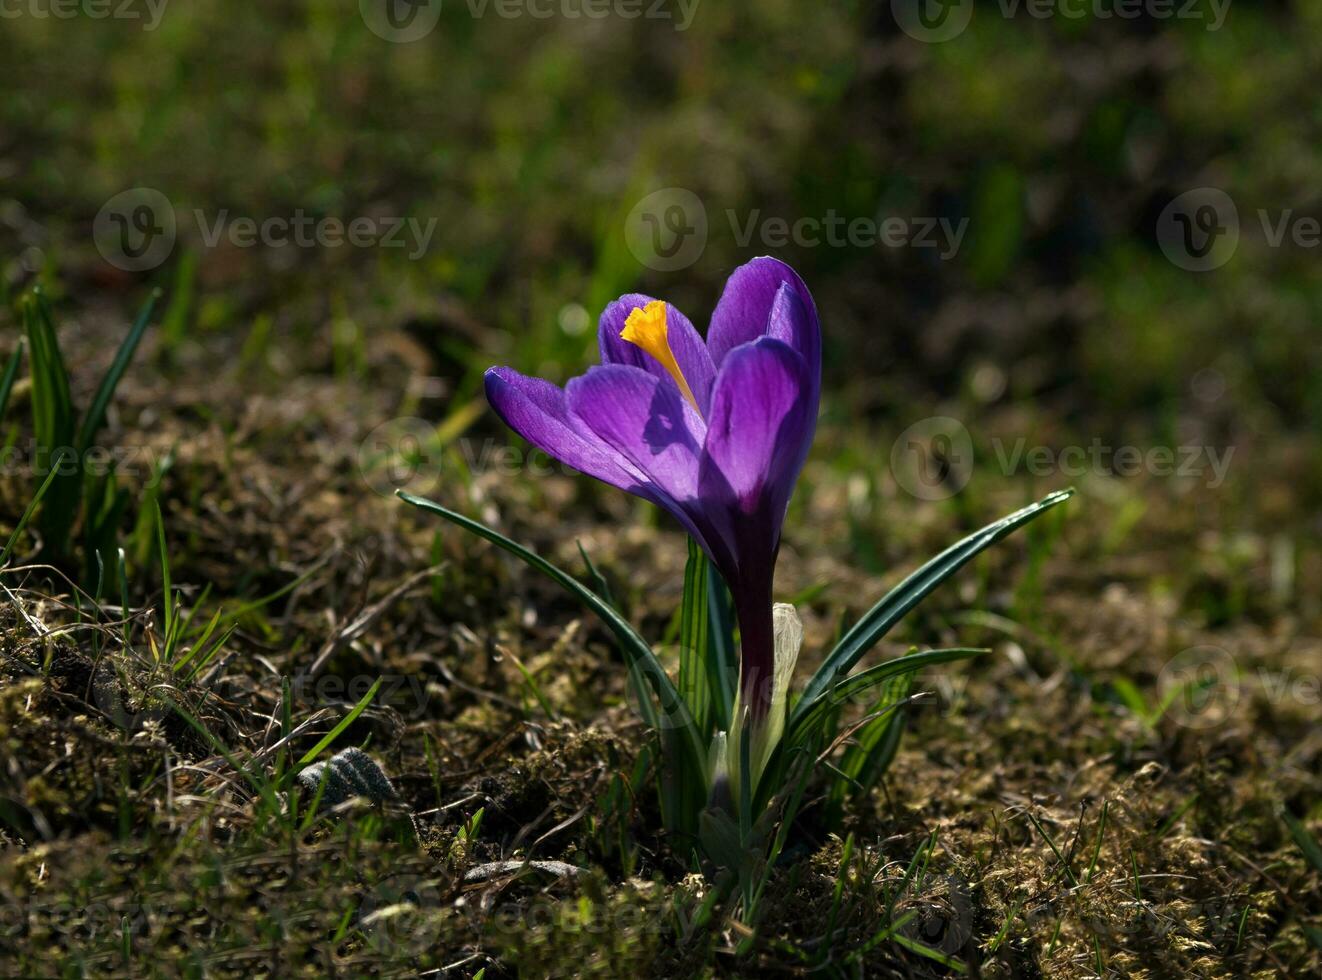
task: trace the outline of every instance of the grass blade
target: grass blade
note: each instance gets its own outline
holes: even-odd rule
[[[370,704],[378,692],[383,682],[383,678],[378,678],[371,687],[345,717],[311,749],[301,757],[292,770],[295,774],[310,764],[349,727]]]
[[[30,521],[35,511],[59,472],[57,468],[52,468],[45,480],[29,504],[16,526],[0,556],[0,568],[4,567],[13,551],[22,533]]]
[[[104,422],[109,403],[128,366],[147,327],[157,301],[162,293],[157,288],[151,294],[118,351],[115,358],[103,379],[83,419],[75,446],[81,455],[90,447],[92,440]]]
[[[3,375],[0,379],[0,419],[3,419],[22,358],[24,347],[24,340],[20,337],[14,350],[6,364]]]
[[[889,936],[891,941],[910,951],[933,960],[961,975],[967,974],[969,968],[961,961],[950,957],[938,950],[928,946],[899,933],[894,933]]]
[[[636,670],[630,668],[628,672],[628,685],[634,696],[640,713],[646,725],[655,730],[660,728],[660,719],[643,678]],[[592,560],[581,541],[576,542],[580,554],[584,561],[593,590],[609,605],[614,609],[615,601],[608,582]],[[621,650],[621,657],[628,663],[628,657]],[[620,649],[618,641],[615,648]]]
[[[554,581],[595,613],[616,636],[632,670],[636,670],[647,680],[659,704],[663,724],[668,730],[680,732],[690,758],[679,763],[694,767],[688,771],[701,772],[705,764],[705,751],[701,745],[692,717],[666,672],[647,643],[620,614],[603,599],[561,569],[529,550],[480,523],[446,508],[436,502],[396,490],[397,495],[407,503],[440,517],[496,545]]]
[[[838,679],[844,677],[872,647],[906,614],[941,583],[987,547],[1069,498],[1075,492],[1071,489],[1053,493],[1039,501],[991,524],[949,548],[925,564],[888,593],[848,631],[807,684],[793,717],[797,719],[809,710],[814,702]]]
[[[59,476],[48,488],[38,522],[43,536],[43,551],[53,559],[62,560],[67,553],[70,534],[80,505],[82,486],[80,460],[73,447],[74,417],[66,365],[61,353],[46,297],[38,288],[23,303],[23,316],[29,341],[33,432],[38,453]]]
[[[1288,812],[1282,809],[1281,816],[1296,843],[1310,864],[1317,872],[1322,873],[1322,847],[1302,823],[1295,818]]]
[[[24,319],[30,348],[30,367],[32,378],[32,401],[34,433],[39,445],[51,450],[71,445],[73,430],[73,411],[67,372],[44,294],[35,289],[33,295],[26,299],[23,306]]]
[[[280,804],[275,796],[270,783],[262,775],[260,771],[251,771],[241,763],[238,759],[213,733],[186,709],[166,696],[165,701],[186,723],[202,736],[233,770],[244,778],[259,794],[272,812],[279,812]]]
[[[164,634],[167,657],[172,657],[175,638],[175,609],[170,570],[170,564],[165,535],[163,518],[158,501],[156,502],[155,513],[158,544],[163,583],[164,617]]]

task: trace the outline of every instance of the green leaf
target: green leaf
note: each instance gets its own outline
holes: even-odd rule
[[[1148,728],[1153,728],[1160,714],[1152,711],[1142,693],[1132,681],[1122,676],[1117,676],[1111,680],[1112,689],[1132,714]],[[1177,689],[1176,694],[1180,693]]]
[[[407,503],[438,516],[496,545],[554,581],[595,613],[615,635],[631,669],[636,670],[647,680],[658,703],[666,733],[678,733],[688,758],[673,761],[680,771],[699,774],[705,771],[706,753],[700,742],[692,717],[666,672],[647,643],[613,607],[570,575],[533,552],[480,523],[446,508],[436,502],[396,490],[397,495]]]
[[[0,378],[0,419],[3,419],[21,361],[24,348],[24,340],[20,338],[5,367],[3,374]]]
[[[176,349],[184,339],[193,307],[198,256],[194,250],[183,250],[176,268],[171,291],[171,300],[163,316],[161,334],[164,350],[171,351]]]
[[[110,400],[128,367],[146,329],[157,301],[161,294],[158,289],[153,291],[119,349],[113,362],[103,378],[83,419],[76,446],[81,456],[90,446],[97,432],[104,423]]]
[[[829,688],[818,693],[814,700],[805,707],[806,697],[797,704],[787,730],[786,741],[790,744],[795,744],[810,736],[841,702],[861,695],[894,677],[910,674],[929,666],[968,659],[986,653],[987,649],[967,648],[949,648],[912,653],[874,666],[851,676],[841,678]]]
[[[968,970],[967,966],[961,961],[949,956],[938,950],[898,933],[889,936],[890,940],[906,949],[935,961],[959,974],[966,974]]]
[[[176,635],[175,622],[176,618],[175,599],[172,588],[169,554],[166,539],[162,512],[157,501],[155,516],[159,554],[163,583],[165,656],[168,662],[172,660]]]
[[[640,712],[646,725],[655,730],[661,728],[660,719],[647,688],[647,682],[637,670],[631,668],[628,672],[628,684],[634,695]],[[608,581],[595,565],[581,542],[577,541],[578,550],[584,561],[592,587],[607,604],[615,609],[615,602]],[[621,655],[628,663],[628,658],[621,651]]]
[[[33,514],[58,474],[58,469],[52,469],[24,512],[0,555],[0,569],[6,564],[21,535],[31,519]]]
[[[846,751],[840,769],[853,780],[855,787],[872,787],[884,773],[892,762],[904,731],[906,712],[901,708],[883,713],[854,734],[854,744]],[[910,694],[915,676],[913,671],[889,679],[883,686],[880,696],[868,710],[867,714],[875,714],[888,707],[904,701]],[[841,780],[842,788],[850,785]]]
[[[119,529],[130,498],[129,492],[119,486],[113,466],[104,475],[86,477],[83,496],[85,549],[84,564],[84,579],[88,582],[99,582],[109,592],[115,588],[113,557],[119,548]]]
[[[732,724],[732,715],[739,670],[734,638],[735,617],[729,590],[715,565],[708,560],[709,623],[708,636],[708,669],[712,694],[713,724],[717,730],[729,731]]]
[[[1305,826],[1288,812],[1282,809],[1281,816],[1295,841],[1312,867],[1318,872],[1322,874],[1322,848]]]
[[[840,678],[845,677],[864,655],[905,615],[934,589],[984,549],[1072,496],[1071,489],[1053,493],[1039,501],[987,526],[944,551],[909,576],[886,595],[848,631],[809,681],[791,719],[797,721],[812,708],[817,699]]]
[[[699,731],[704,738],[709,734],[712,714],[712,679],[708,671],[708,621],[709,611],[706,557],[695,542],[690,539],[681,616],[680,641],[681,645],[678,690],[693,717]]]
[[[1307,924],[1301,924],[1302,931],[1317,950],[1322,950],[1322,928],[1315,927]]]
[[[249,770],[239,760],[213,733],[186,709],[177,703],[167,695],[162,695],[162,699],[221,755],[234,771],[243,777],[262,797],[272,812],[279,812],[280,804],[275,796],[273,787],[260,770]]]
[[[315,746],[302,756],[290,772],[294,775],[313,762],[321,752],[335,741],[344,730],[348,728],[367,707],[375,697],[383,682],[383,678],[378,678],[360,700],[338,724],[320,740]]]
[[[81,466],[72,446],[75,423],[67,372],[45,296],[39,289],[24,300],[23,313],[30,348],[31,396],[34,436],[39,459],[59,475],[50,483],[38,520],[43,536],[43,550],[53,558],[60,559],[66,554],[69,536],[79,508],[81,496]]]
[[[31,351],[32,399],[34,434],[39,445],[48,449],[71,445],[74,428],[73,410],[68,381],[68,376],[44,294],[35,290],[23,303],[24,319]]]

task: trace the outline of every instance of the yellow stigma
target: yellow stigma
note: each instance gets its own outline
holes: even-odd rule
[[[640,347],[654,358],[668,371],[679,387],[682,393],[697,411],[701,414],[697,401],[679,366],[668,341],[667,303],[657,300],[649,303],[644,307],[636,308],[630,313],[620,334],[621,339]]]

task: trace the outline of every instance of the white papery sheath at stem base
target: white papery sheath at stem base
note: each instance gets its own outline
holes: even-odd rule
[[[788,603],[775,603],[773,607],[774,653],[771,701],[766,715],[754,723],[749,735],[750,762],[749,769],[754,789],[773,752],[783,735],[787,716],[789,690],[803,638],[803,626],[795,608]],[[739,755],[746,713],[741,703],[741,694],[736,694],[730,733],[718,733],[712,744],[712,760],[709,787],[713,791],[723,777],[732,789],[731,797],[735,802],[740,799],[739,781],[741,770]]]

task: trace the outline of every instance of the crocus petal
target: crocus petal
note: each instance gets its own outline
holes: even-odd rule
[[[560,461],[599,480],[649,499],[656,499],[648,490],[646,477],[597,435],[570,416],[565,391],[550,382],[525,376],[507,367],[493,367],[485,373],[485,387],[488,401],[508,426],[530,443]]]
[[[729,548],[716,536],[697,497],[700,459],[707,427],[675,385],[635,366],[612,364],[590,369],[587,374],[571,380],[565,389],[570,414],[628,464],[642,473],[654,491],[654,501],[675,516],[705,551],[717,561],[729,561]]]
[[[734,349],[725,359],[714,385],[699,486],[704,499],[725,498],[737,512],[766,520],[773,548],[779,541],[779,527],[816,425],[808,397],[813,387],[807,366],[799,355],[782,340],[764,337]]]
[[[659,486],[616,447],[607,443],[571,410],[567,391],[541,379],[527,377],[507,367],[496,367],[486,371],[485,384],[488,401],[508,426],[533,445],[574,469],[647,500],[670,512],[708,553],[718,557],[726,552],[722,542],[708,543],[713,536],[710,527],[695,520],[689,510]]]
[[[789,281],[781,283],[777,290],[769,315],[766,335],[785,342],[802,357],[814,384],[814,392],[819,394],[821,369],[820,331],[810,295],[805,302],[806,288],[802,293]]]
[[[708,432],[699,474],[699,494],[712,527],[711,540],[719,540],[728,549],[729,559],[713,556],[731,591],[741,633],[741,697],[754,719],[762,719],[770,709],[773,656],[772,591],[774,568],[785,511],[816,423],[809,397],[812,384],[802,358],[783,341],[764,337],[734,349],[723,362],[713,389]]]
[[[696,496],[698,467],[705,430],[702,420],[674,386],[639,368],[618,364],[592,368],[583,376],[571,380],[566,390],[570,411],[607,444],[616,450],[665,492],[681,501]]]
[[[653,298],[642,294],[627,294],[607,305],[599,320],[599,343],[602,364],[624,364],[641,368],[665,381],[671,381],[670,374],[664,366],[640,347],[621,339],[620,335],[631,312],[653,302]],[[708,409],[711,388],[716,372],[712,359],[701,336],[688,318],[674,306],[666,303],[666,322],[670,348],[703,413]]]
[[[821,352],[819,322],[812,296],[798,274],[781,260],[763,256],[742,265],[731,274],[713,314],[707,340],[708,350],[718,370],[732,350],[768,333],[788,343],[805,361],[815,382],[819,385]],[[782,303],[778,294],[786,283],[799,303]]]

